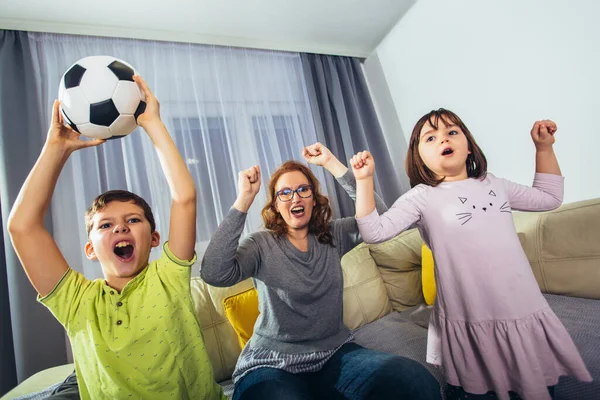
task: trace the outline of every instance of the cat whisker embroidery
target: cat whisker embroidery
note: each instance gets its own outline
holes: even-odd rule
[[[504,202],[504,204],[500,207],[500,211],[503,212],[511,213],[511,209],[509,205],[508,206],[508,202]]]
[[[458,213],[455,215],[459,216],[459,221],[462,220],[464,220],[461,225],[463,225],[468,222],[472,219],[472,213]]]

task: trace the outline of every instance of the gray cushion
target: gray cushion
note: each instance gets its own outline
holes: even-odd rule
[[[376,350],[391,353],[412,359],[419,362],[427,367],[432,374],[441,382],[442,376],[438,368],[426,363],[427,330],[410,321],[408,315],[404,315],[406,312],[392,312],[384,317],[361,328],[354,332],[358,344],[365,347]]]
[[[544,296],[553,310],[565,326],[577,347],[594,381],[590,383],[581,383],[570,377],[562,377],[555,391],[555,400],[575,399],[580,400],[600,400],[600,300],[595,300],[557,295],[545,294]]]

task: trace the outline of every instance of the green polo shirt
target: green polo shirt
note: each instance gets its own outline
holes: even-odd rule
[[[215,384],[212,366],[208,357],[190,291],[191,266],[196,260],[196,256],[190,261],[180,260],[174,256],[165,242],[161,259],[152,262],[137,276],[126,285],[120,293],[110,287],[101,279],[91,281],[70,268],[50,294],[38,300],[48,308],[66,329],[72,345],[81,399],[226,399],[219,385]]]

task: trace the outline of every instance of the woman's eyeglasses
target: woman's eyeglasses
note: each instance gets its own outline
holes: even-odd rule
[[[296,193],[302,198],[307,198],[312,196],[312,185],[300,185],[295,191],[289,188],[285,188],[275,193],[281,202],[286,202],[291,201]]]

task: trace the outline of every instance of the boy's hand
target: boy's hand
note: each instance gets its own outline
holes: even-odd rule
[[[137,121],[138,125],[145,129],[150,124],[154,122],[160,121],[160,105],[157,99],[151,91],[148,86],[144,79],[138,75],[135,75],[132,77],[144,94],[146,99],[146,107],[143,113],[138,116]]]
[[[373,177],[375,170],[375,165],[373,157],[369,151],[362,151],[353,156],[349,161],[349,162],[352,167],[353,172],[357,181]]]
[[[549,120],[541,120],[535,122],[533,128],[532,126],[531,135],[533,140],[537,151],[551,149],[555,141],[554,135],[557,130],[557,126],[553,121]]]
[[[327,147],[318,142],[317,142],[309,146],[304,147],[302,154],[304,158],[308,163],[319,166],[325,166],[329,162],[336,158]]]
[[[260,177],[260,167],[256,165],[248,169],[238,172],[238,191],[239,191],[237,199],[234,204],[234,207],[240,211],[247,212],[260,188],[261,182]]]
[[[53,104],[51,120],[46,142],[49,145],[57,145],[64,146],[64,149],[69,153],[79,149],[96,146],[107,141],[101,139],[85,140],[81,140],[80,134],[64,124],[62,113],[60,111],[60,102],[56,99]]]

